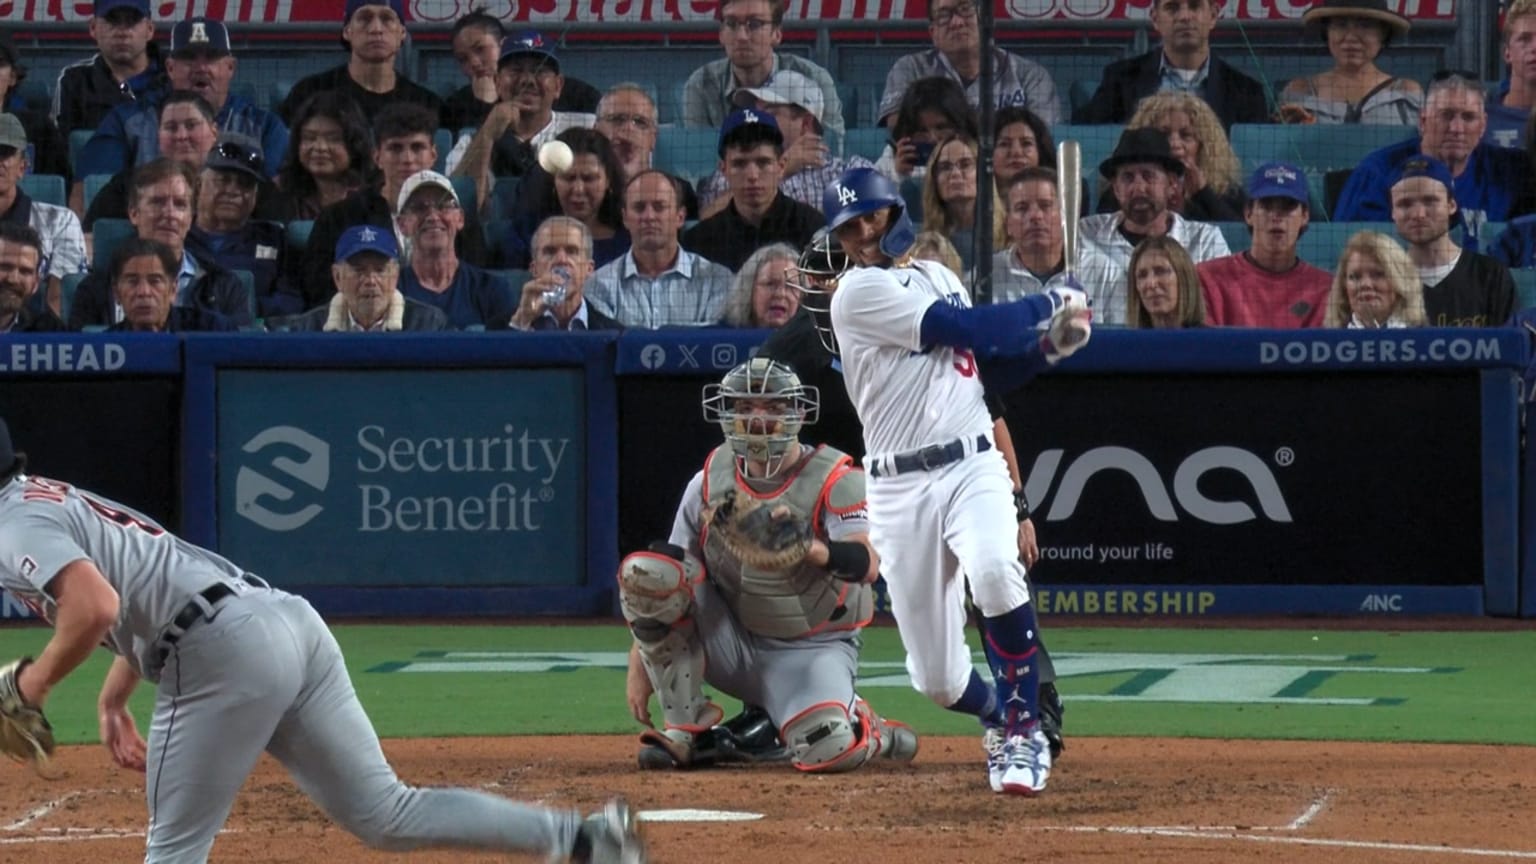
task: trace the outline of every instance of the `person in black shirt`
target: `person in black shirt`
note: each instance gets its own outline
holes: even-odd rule
[[[479,8],[456,20],[452,33],[452,47],[455,60],[469,83],[452,93],[445,102],[442,125],[455,132],[480,126],[498,100],[495,80],[501,47],[505,32],[500,20]],[[561,93],[552,106],[558,112],[596,113],[602,94],[593,86],[576,78],[565,77]]]
[[[89,31],[99,51],[89,59],[64,66],[54,88],[52,114],[60,133],[65,139],[74,129],[94,129],[105,116],[118,105],[133,101],[147,92],[161,89],[166,79],[161,51],[153,39],[155,30],[147,0],[95,0]]]
[[[65,178],[67,184],[70,174],[66,143],[48,112],[30,106],[19,96],[18,91],[27,74],[27,69],[21,62],[18,52],[8,35],[0,33],[0,111],[14,115],[20,122],[26,134],[29,144],[28,164],[32,173],[57,175]]]
[[[347,63],[303,79],[297,83],[277,109],[278,113],[290,126],[298,107],[314,93],[330,90],[340,92],[356,101],[366,117],[375,117],[389,105],[405,102],[423,106],[432,112],[435,128],[441,124],[443,102],[435,93],[399,74],[394,66],[406,36],[400,0],[347,0],[342,38],[351,54]]]
[[[723,124],[718,146],[721,172],[726,176],[732,201],[719,213],[696,224],[683,238],[684,247],[736,272],[757,248],[780,241],[801,250],[825,221],[819,210],[783,195],[779,188],[783,173],[783,137],[771,113],[746,108],[732,113]]]

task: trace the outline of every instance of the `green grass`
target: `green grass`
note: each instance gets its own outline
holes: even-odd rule
[[[1536,744],[1536,713],[1530,698],[1536,690],[1536,632],[1382,632],[1378,631],[1082,628],[1051,630],[1047,636],[1065,671],[1106,654],[1334,656],[1347,658],[1339,662],[1312,660],[1217,661],[1179,674],[1217,675],[1184,692],[1225,698],[1249,688],[1309,699],[1346,698],[1378,700],[1370,705],[1281,704],[1172,701],[1090,701],[1089,697],[1137,690],[1139,684],[1163,679],[1168,672],[1142,668],[1064,675],[1059,684],[1067,703],[1068,736],[1152,736],[1427,741]],[[340,625],[336,629],[359,693],[381,735],[386,737],[634,732],[624,704],[622,670],[567,662],[562,670],[543,673],[470,672],[418,673],[379,671],[451,651],[624,652],[630,640],[624,627],[609,624],[590,626],[414,626]],[[96,741],[95,695],[109,658],[102,651],[55,691],[47,707],[60,741],[74,743]],[[884,714],[912,723],[925,733],[970,734],[975,720],[941,710],[906,686],[872,686],[861,691]],[[39,651],[48,632],[34,628],[0,628],[0,658]],[[893,627],[868,630],[863,661],[898,663],[903,655]],[[1270,682],[1274,666],[1341,667],[1343,671],[1303,671],[1284,687]],[[146,684],[135,697],[135,713],[145,725],[154,693]],[[865,668],[864,676],[898,674],[899,668]],[[1371,671],[1394,668],[1434,670],[1406,672]]]

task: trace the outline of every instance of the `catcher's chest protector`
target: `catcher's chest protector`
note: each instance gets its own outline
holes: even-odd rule
[[[724,546],[723,542],[705,531],[703,549],[706,572],[741,624],[751,633],[771,638],[792,639],[823,631],[854,629],[868,622],[873,612],[873,593],[871,587],[837,580],[822,569],[805,563],[783,572],[764,571],[742,565]],[[757,496],[768,506],[786,505],[796,517],[812,520],[817,538],[826,541],[827,534],[818,511],[823,491],[845,455],[831,448],[820,447],[802,465],[790,481],[771,496]],[[736,460],[727,446],[714,449],[707,459],[703,489],[707,505],[716,505],[732,488],[751,492],[745,484],[737,485]]]

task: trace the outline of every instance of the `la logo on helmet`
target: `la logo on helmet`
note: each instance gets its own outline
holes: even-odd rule
[[[859,199],[855,190],[839,184],[838,189],[838,196],[839,204],[845,206]]]

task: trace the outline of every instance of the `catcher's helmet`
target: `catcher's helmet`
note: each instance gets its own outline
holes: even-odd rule
[[[818,388],[804,386],[790,366],[765,358],[754,358],[730,370],[719,384],[707,384],[703,390],[703,409],[705,421],[719,424],[743,474],[749,461],[760,461],[765,467],[764,477],[772,477],[782,469],[785,457],[803,425],[815,422],[819,409]]]
[[[872,168],[851,168],[826,187],[823,198],[823,211],[828,216],[828,230],[835,233],[839,227],[854,218],[885,208],[894,208],[895,212],[880,243],[881,252],[893,259],[899,258],[909,250],[915,239],[915,229],[907,213],[905,202],[896,185],[882,173]]]
[[[801,305],[811,313],[815,327],[823,345],[834,354],[838,353],[836,338],[831,326],[830,311],[831,298],[840,276],[852,267],[852,261],[829,230],[823,229],[817,232],[801,254],[790,274],[791,283],[801,292]]]

